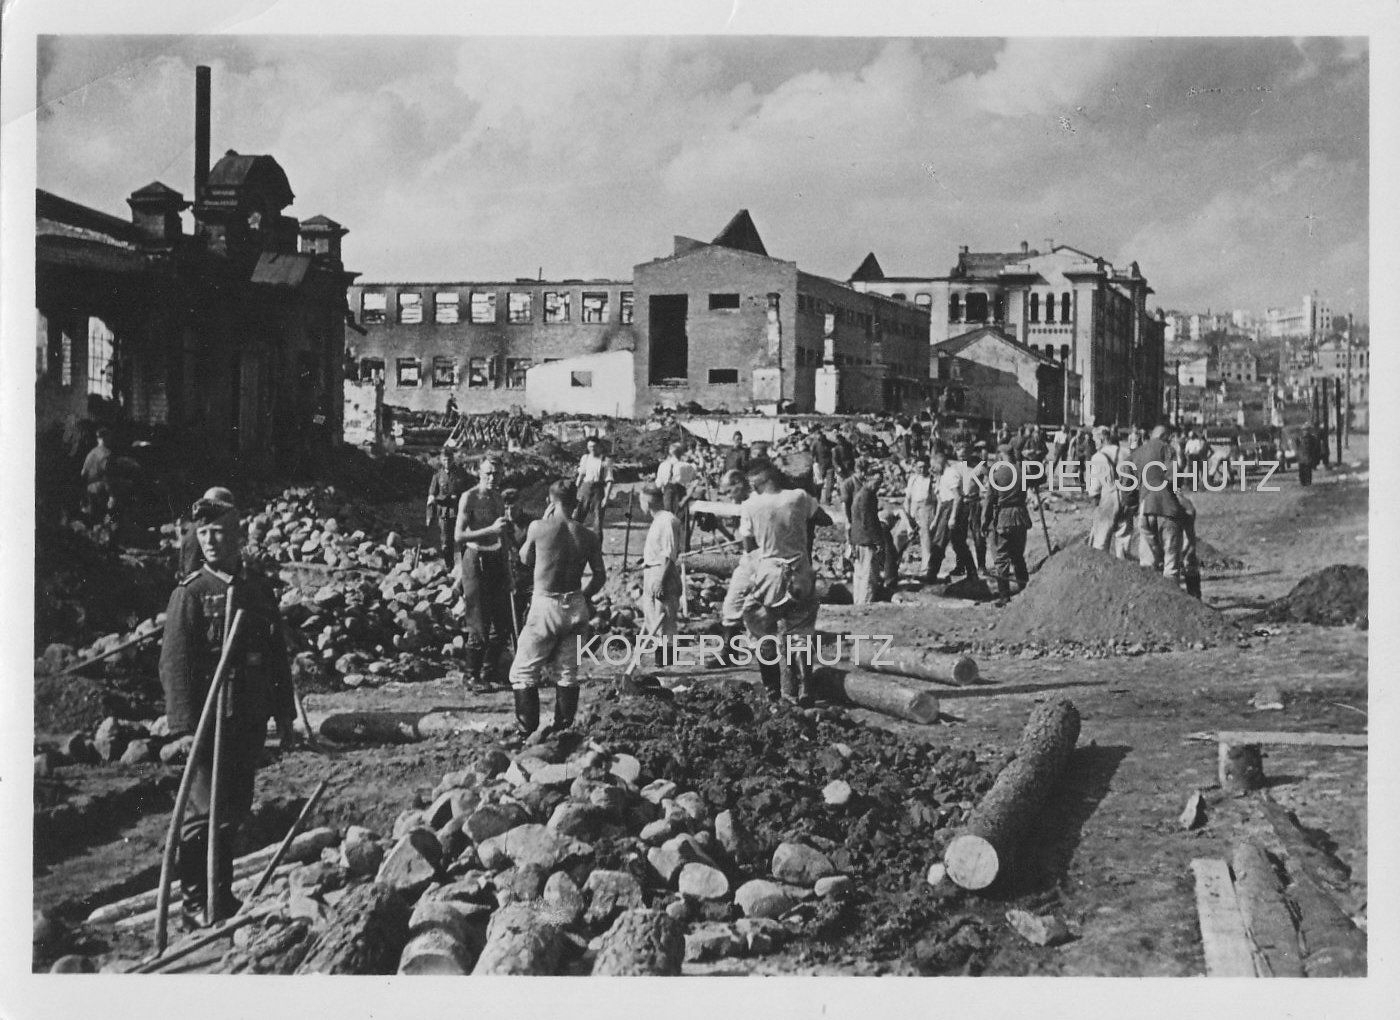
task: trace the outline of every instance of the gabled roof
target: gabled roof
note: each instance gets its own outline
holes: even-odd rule
[[[206,188],[222,190],[255,187],[269,193],[281,209],[292,203],[294,196],[284,171],[273,157],[266,155],[246,155],[230,150],[211,168],[206,184]]]
[[[851,282],[885,280],[885,274],[874,253],[870,251],[850,278]]]
[[[736,249],[767,257],[768,253],[754,224],[747,209],[740,209],[718,235],[713,239],[712,244]]]
[[[327,231],[344,230],[343,226],[337,222],[322,214],[318,214],[305,220],[302,220],[300,224],[302,228],[312,227],[321,228]]]
[[[980,327],[973,330],[934,344],[932,348],[935,354],[959,355],[974,343],[989,336],[1015,349],[1021,353],[1044,363],[1054,365],[1058,363],[1044,354],[1016,340],[994,327]]]
[[[153,182],[133,192],[130,198],[168,198],[183,201],[184,197],[180,192],[158,181]]]

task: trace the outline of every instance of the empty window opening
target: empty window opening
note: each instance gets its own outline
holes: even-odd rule
[[[470,299],[470,319],[473,324],[494,324],[496,320],[496,292],[473,292]]]
[[[434,296],[434,322],[438,324],[457,324],[459,320],[459,295],[455,292],[437,292]]]
[[[508,322],[516,324],[532,322],[532,294],[528,292],[509,292],[508,297]]]
[[[506,389],[521,389],[525,387],[526,381],[526,373],[532,364],[532,360],[527,358],[507,358],[506,363]]]
[[[421,361],[416,358],[399,358],[396,363],[397,369],[397,386],[404,388],[412,388],[419,387],[421,383]]]
[[[630,291],[623,291],[620,296],[620,322],[623,324],[632,324],[634,321],[634,293]]]
[[[111,400],[115,391],[115,350],[114,335],[103,320],[90,316],[88,326],[87,393]],[[71,347],[64,360],[71,361]]]
[[[432,369],[432,384],[434,388],[454,388],[457,384],[457,368],[455,360],[449,357],[438,356],[433,358]]]
[[[489,388],[491,378],[490,371],[489,359],[481,357],[469,359],[467,388]]]
[[[569,292],[544,292],[544,313],[543,318],[545,323],[567,323],[570,319],[571,296]]]
[[[592,371],[574,371],[570,373],[570,384],[571,388],[591,388],[593,384],[593,375]]]
[[[654,386],[669,380],[688,380],[688,296],[684,294],[668,295],[652,295],[649,300],[649,382]]]
[[[399,324],[422,324],[423,317],[422,295],[418,293],[402,293],[398,296],[399,314]]]
[[[387,296],[381,292],[367,292],[362,294],[361,324],[365,325],[386,323]]]
[[[738,370],[733,368],[713,368],[708,370],[708,383],[715,385],[729,385],[738,383]]]
[[[738,310],[740,306],[740,295],[736,293],[710,293],[709,298],[709,307],[710,311],[727,310]]]
[[[581,321],[590,324],[604,324],[608,321],[609,303],[609,295],[605,293],[594,293],[584,292],[581,299]]]

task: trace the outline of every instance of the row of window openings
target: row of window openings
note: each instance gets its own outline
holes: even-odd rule
[[[949,297],[948,313],[949,321],[979,322],[988,320],[989,305],[993,321],[1003,321],[1005,313],[1003,296],[999,295],[990,304],[987,294],[973,292],[965,295],[953,294]],[[1045,295],[1042,302],[1042,295],[1033,292],[1029,297],[1029,322],[1040,323],[1043,309],[1045,323],[1055,323],[1057,299],[1053,294]],[[1072,318],[1072,303],[1071,294],[1067,292],[1058,297],[1059,314],[1058,321],[1062,323],[1070,323]]]
[[[526,373],[534,364],[531,358],[472,358],[467,362],[466,385],[469,389],[488,388],[524,389],[526,380]],[[451,358],[439,356],[431,361],[431,384],[433,388],[458,388],[461,384],[460,363]],[[397,388],[420,388],[423,382],[423,362],[417,358],[398,358],[395,363]],[[385,361],[377,358],[363,358],[359,365],[359,378],[363,380],[384,379]],[[713,368],[708,370],[708,382],[714,385],[739,384],[739,371],[732,368]],[[592,387],[592,371],[573,371],[571,375],[571,387]],[[563,359],[546,357],[542,364],[550,364]]]
[[[495,324],[498,318],[497,293],[492,290],[470,293],[468,308],[468,322],[472,324]],[[609,322],[610,294],[603,292],[584,292],[581,296],[580,321],[585,324],[605,324]],[[543,293],[543,321],[549,324],[570,323],[572,312],[572,293],[548,291]],[[460,295],[455,292],[437,292],[433,294],[432,321],[436,324],[456,324],[460,322]],[[397,323],[405,325],[422,324],[425,320],[423,294],[416,292],[402,292],[397,295]],[[507,292],[507,322],[514,325],[533,322],[534,294],[529,292]],[[380,292],[363,292],[361,300],[361,324],[383,324],[387,322],[387,294]],[[621,324],[632,324],[634,317],[634,298],[632,292],[622,292],[619,301]]]
[[[863,330],[868,337],[886,333],[910,337],[922,337],[923,333],[921,329],[899,319],[881,320],[868,313],[862,313],[850,308],[832,303],[820,298],[798,293],[798,311],[833,316],[834,322],[851,325]]]
[[[114,332],[99,318],[91,316],[88,320],[86,388],[89,395],[96,395],[110,400],[115,398],[116,346]],[[56,342],[50,340],[48,350],[41,348],[38,369],[41,375],[48,371],[58,373],[60,387],[69,388],[74,384],[74,361],[73,340],[67,331],[62,330]]]

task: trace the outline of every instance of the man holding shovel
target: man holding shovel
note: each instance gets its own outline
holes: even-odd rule
[[[239,554],[242,539],[237,508],[230,500],[204,498],[195,503],[191,514],[204,564],[178,584],[168,604],[159,671],[166,698],[166,712],[170,733],[189,746],[218,663],[228,627],[237,611],[245,612],[242,633],[231,653],[224,704],[222,753],[216,762],[212,739],[189,749],[193,757],[191,787],[179,833],[177,868],[183,899],[182,915],[186,927],[205,927],[233,914],[240,905],[230,892],[233,878],[233,835],[252,807],[255,774],[264,749],[267,719],[274,718],[283,750],[295,746],[293,689],[276,597],[262,576],[245,570]],[[210,814],[215,815],[215,916],[207,916]],[[215,802],[210,794],[215,785],[220,793]]]

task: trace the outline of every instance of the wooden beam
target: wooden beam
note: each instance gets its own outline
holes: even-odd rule
[[[1239,908],[1229,870],[1224,859],[1198,859],[1190,861],[1196,880],[1195,892],[1207,975],[1213,977],[1256,977],[1253,951]]]
[[[1187,734],[1184,739],[1224,743],[1232,745],[1253,744],[1328,747],[1354,749],[1368,749],[1368,735],[1363,733],[1292,732],[1284,731],[1208,731]]]

